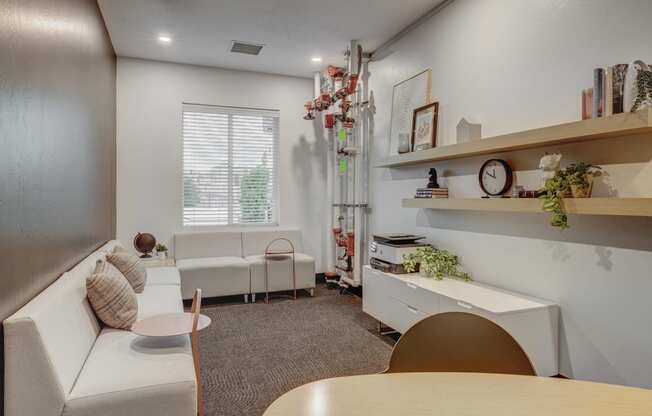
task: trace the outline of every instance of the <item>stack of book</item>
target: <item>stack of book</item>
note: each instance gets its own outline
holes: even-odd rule
[[[448,198],[448,188],[417,188],[415,198]]]
[[[621,113],[624,111],[624,94],[625,78],[628,68],[628,64],[618,64],[604,68],[598,68],[594,69],[594,79],[593,88],[586,89],[582,91],[582,119],[596,118]]]

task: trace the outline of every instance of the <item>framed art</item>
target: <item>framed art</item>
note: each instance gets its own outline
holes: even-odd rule
[[[438,115],[438,102],[434,102],[414,109],[412,123],[412,142],[414,151],[428,149],[436,146],[437,125]]]
[[[406,135],[411,139],[413,110],[431,102],[431,70],[427,69],[408,78],[394,85],[392,93],[392,109],[390,125],[389,156],[404,152],[404,146],[401,146],[401,138]]]

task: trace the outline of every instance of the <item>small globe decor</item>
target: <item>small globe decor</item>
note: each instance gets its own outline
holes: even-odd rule
[[[133,243],[136,250],[142,254],[140,257],[143,258],[150,258],[151,254],[154,249],[156,245],[156,239],[152,234],[148,233],[138,233],[134,238]]]

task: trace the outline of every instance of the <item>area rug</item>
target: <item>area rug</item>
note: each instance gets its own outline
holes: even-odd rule
[[[387,368],[392,340],[376,336],[376,321],[362,312],[361,301],[359,297],[319,285],[314,298],[303,294],[296,300],[275,298],[267,305],[259,298],[256,304],[221,304],[205,305],[202,312],[212,318],[212,325],[200,333],[200,343],[206,411],[207,416],[260,416],[275,399],[294,388],[313,381],[331,377],[377,373]]]

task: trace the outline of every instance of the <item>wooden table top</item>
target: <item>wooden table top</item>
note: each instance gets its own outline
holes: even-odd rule
[[[448,416],[502,416],[507,415],[550,416],[579,415],[594,416],[648,416],[652,415],[652,390],[555,378],[473,373],[396,373],[333,378],[303,385],[278,398],[265,412],[264,416]]]
[[[192,313],[184,312],[172,313],[158,315],[135,322],[131,328],[132,332],[142,336],[155,337],[164,337],[182,335],[188,334],[192,332]],[[212,320],[207,316],[200,314],[197,327],[198,331],[208,327]]]

